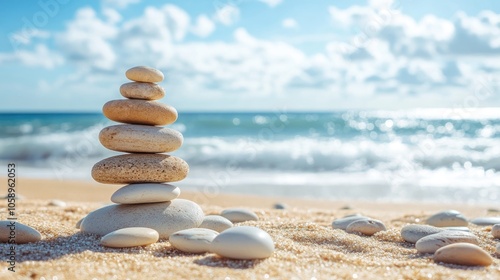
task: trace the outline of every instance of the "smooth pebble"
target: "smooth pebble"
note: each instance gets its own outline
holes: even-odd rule
[[[188,253],[204,253],[210,251],[210,245],[213,240],[218,234],[218,232],[210,229],[204,228],[193,228],[189,229],[183,230],[173,233],[169,238],[169,241],[173,247],[181,251]]]
[[[160,85],[152,83],[134,82],[129,82],[121,85],[120,90],[121,95],[126,98],[144,100],[157,100],[163,98],[165,95],[165,90]]]
[[[178,157],[162,154],[125,154],[107,158],[102,160],[94,165],[92,169],[92,177],[98,182],[106,184],[119,184],[142,183],[158,183],[179,181],[185,178],[189,171],[189,167],[185,161]]]
[[[236,223],[248,221],[256,221],[258,220],[258,216],[252,211],[248,209],[242,208],[228,208],[230,209],[226,209],[221,212],[221,216],[225,217],[233,223]]]
[[[426,236],[422,238],[416,242],[415,246],[418,252],[423,253],[433,253],[440,248],[447,245],[455,243],[465,243],[478,244],[479,242],[477,237],[471,233],[467,232],[459,231],[452,231],[447,230],[434,234]]]
[[[333,229],[339,229],[346,230],[348,225],[352,223],[353,222],[360,220],[366,220],[371,218],[367,217],[357,214],[353,214],[333,221],[332,225]]]
[[[444,230],[440,228],[428,225],[412,224],[404,226],[401,230],[401,235],[404,240],[411,243],[415,243],[420,239],[426,236],[438,233]]]
[[[273,240],[269,234],[261,229],[256,227],[244,226],[238,226],[226,230],[220,233],[212,242],[210,247],[210,251],[223,257],[234,259],[258,259],[267,258],[271,256],[275,249]]]
[[[500,224],[500,217],[477,217],[479,218],[472,219],[470,222],[476,225],[481,226],[487,226],[491,225]]]
[[[442,227],[442,229],[447,230],[452,230],[459,231],[470,232],[470,229],[467,227]]]
[[[473,244],[467,243],[457,243],[445,246],[437,250],[434,255],[434,261],[439,262],[468,266],[488,266],[493,263],[493,259],[488,253],[478,246]]]
[[[427,224],[438,227],[454,227],[467,226],[468,222],[466,218],[459,212],[455,210],[446,210],[448,211],[443,211],[435,214],[429,217],[426,221]]]
[[[209,215],[205,216],[200,226],[198,227],[203,228],[210,229],[219,232],[221,232],[229,228],[233,227],[233,223],[229,220],[226,218],[219,215]]]
[[[81,225],[81,231],[102,236],[119,229],[130,227],[143,227],[155,229],[159,234],[160,238],[167,238],[173,233],[185,229],[198,227],[201,223],[204,217],[203,212],[199,205],[191,201],[182,199],[176,199],[169,202],[142,204],[116,204],[105,206],[90,213],[86,216]]]
[[[491,234],[492,234],[494,238],[500,238],[500,224],[497,224],[493,226],[491,230]]]
[[[288,208],[286,204],[282,203],[277,203],[273,205],[273,207],[274,209],[283,210]]]
[[[101,238],[100,244],[107,247],[120,248],[141,246],[145,246],[157,242],[159,238],[159,233],[155,230],[150,228],[142,227],[131,227],[127,228],[124,228],[111,232],[107,234]]]
[[[362,233],[362,234],[370,236],[380,231],[385,231],[386,229],[385,225],[380,221],[379,220],[369,219],[360,219],[362,220],[358,220],[354,221],[347,226],[346,231],[346,232],[351,233]]]
[[[15,242],[18,244],[31,243],[40,241],[42,237],[39,231],[31,227],[16,221],[0,221],[0,243],[8,243],[10,236],[14,235],[15,237]],[[12,232],[14,229],[15,233]],[[11,235],[11,231],[13,234]]]
[[[123,187],[117,190],[111,197],[111,201],[116,203],[125,204],[154,203],[170,201],[176,198],[180,195],[180,189],[177,187],[169,184],[153,183],[140,183],[136,184],[130,184]]]
[[[162,72],[158,70],[151,67],[143,66],[139,66],[128,69],[125,74],[127,78],[133,81],[140,82],[147,82],[151,83],[160,82],[164,79],[164,76]]]
[[[108,102],[104,105],[102,110],[104,115],[109,119],[118,122],[131,124],[156,125],[166,125],[174,123],[178,117],[178,111],[173,107],[156,101],[134,100],[113,100]]]
[[[47,204],[50,206],[62,207],[66,207],[67,203],[61,200],[54,199],[52,200]]]

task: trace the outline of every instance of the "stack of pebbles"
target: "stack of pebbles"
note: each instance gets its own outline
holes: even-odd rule
[[[112,195],[111,199],[115,204],[106,206],[92,212],[83,220],[80,227],[83,232],[104,236],[101,240],[101,244],[111,247],[127,247],[145,245],[156,242],[160,238],[167,239],[171,234],[180,230],[198,227],[202,223],[204,216],[202,209],[194,202],[182,199],[176,199],[180,194],[179,188],[165,183],[179,181],[187,176],[189,169],[188,164],[180,158],[166,154],[180,148],[184,139],[180,132],[162,126],[174,123],[177,119],[177,112],[175,108],[155,101],[165,96],[164,89],[155,83],[163,81],[164,76],[160,71],[149,67],[140,66],[129,69],[126,73],[126,77],[134,82],[123,84],[120,88],[121,94],[128,99],[114,100],[105,104],[103,108],[104,115],[111,120],[122,123],[104,128],[98,137],[102,145],[111,150],[128,153],[107,158],[95,164],[92,170],[92,177],[98,182],[106,184],[127,184]]]

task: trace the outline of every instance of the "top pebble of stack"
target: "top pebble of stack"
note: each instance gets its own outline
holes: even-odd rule
[[[126,77],[132,81],[141,82],[154,83],[163,81],[164,77],[163,73],[160,71],[156,69],[150,67],[144,66],[138,66],[130,69],[126,71]]]

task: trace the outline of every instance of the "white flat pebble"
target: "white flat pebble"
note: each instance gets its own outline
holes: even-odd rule
[[[181,251],[189,253],[204,253],[210,251],[210,245],[213,240],[219,233],[213,230],[205,228],[193,228],[179,231],[174,233],[169,237],[169,241],[173,247]]]
[[[426,236],[441,232],[441,231],[445,230],[443,229],[428,225],[412,224],[411,225],[407,225],[402,228],[401,233],[402,238],[406,241],[411,243],[415,243],[420,239]]]
[[[51,200],[48,204],[50,206],[62,207],[66,207],[67,203],[61,200],[53,199],[55,200]]]
[[[348,225],[346,229],[346,232],[351,233],[362,233],[362,234],[370,236],[380,231],[385,231],[386,229],[385,225],[380,221],[379,220],[369,219],[362,219],[353,222]]]
[[[343,218],[339,219],[333,221],[332,225],[333,229],[339,229],[346,230],[348,225],[355,221],[361,220],[365,220],[370,219],[370,218],[356,214],[352,214],[354,215],[349,215]]]
[[[423,253],[433,253],[440,248],[447,245],[455,243],[465,243],[478,244],[479,242],[477,237],[471,233],[467,232],[459,231],[452,231],[447,230],[434,234],[426,236],[422,238],[416,242],[415,246],[418,252]]]
[[[167,238],[173,233],[185,229],[198,227],[201,223],[204,217],[203,212],[199,205],[191,201],[182,199],[176,199],[169,202],[154,203],[146,204],[115,204],[103,207],[88,214],[83,221],[81,225],[81,231],[102,236],[119,229],[130,227],[143,227],[155,229],[159,234],[160,238]]]
[[[455,210],[446,210],[448,211],[443,211],[435,214],[428,218],[426,222],[427,224],[438,227],[454,227],[467,226],[468,222],[466,218],[459,212]]]
[[[500,224],[500,217],[480,217],[478,218],[472,219],[470,222],[476,225],[483,226],[487,226],[491,225]]]
[[[228,208],[230,209],[226,209],[221,212],[221,216],[225,217],[233,223],[236,223],[248,221],[256,221],[258,220],[258,216],[252,211],[248,209],[240,208]]]
[[[470,232],[470,229],[467,227],[442,227],[442,229],[447,230],[452,230],[459,231]]]
[[[270,257],[274,251],[274,244],[271,236],[260,228],[247,226],[241,226],[228,229],[219,234],[212,242],[210,247],[210,251],[224,257],[234,259],[261,259]]]
[[[141,246],[145,246],[157,242],[159,238],[159,233],[155,230],[150,228],[140,227],[130,227],[117,230],[107,234],[101,238],[101,245],[108,247],[119,248],[132,247]]]
[[[497,224],[492,227],[491,232],[494,238],[500,238],[500,224]]]
[[[151,83],[160,82],[164,79],[164,76],[162,72],[156,69],[150,67],[144,66],[137,66],[127,70],[125,74],[127,78],[133,81],[140,82],[147,82]]]
[[[140,183],[136,184],[130,184],[123,187],[117,190],[111,197],[111,201],[116,203],[125,204],[154,203],[170,201],[176,198],[180,195],[180,189],[177,187],[169,184],[153,183]]]
[[[75,227],[78,229],[80,229],[81,225],[82,222],[84,218],[82,218],[77,222]]]
[[[434,259],[437,262],[469,266],[488,266],[493,263],[493,259],[488,253],[478,246],[473,244],[465,243],[457,243],[448,245],[441,248],[435,252]]]
[[[229,228],[233,227],[233,223],[229,220],[224,217],[217,215],[207,215],[203,220],[203,221],[199,227],[200,228],[204,228],[213,230],[219,232],[221,232]]]
[[[9,243],[9,237],[15,237],[15,243],[19,244],[30,243],[40,241],[42,237],[40,233],[35,229],[29,226],[20,223],[15,221],[0,221],[0,243]]]

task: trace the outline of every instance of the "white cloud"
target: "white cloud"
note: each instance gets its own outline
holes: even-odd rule
[[[231,25],[238,21],[240,16],[240,11],[238,7],[234,5],[230,4],[228,4],[218,8],[214,16],[215,20],[225,25]]]
[[[113,7],[121,9],[123,9],[129,6],[129,5],[138,3],[142,0],[102,0],[102,2],[103,6],[108,7]]]
[[[264,3],[271,7],[274,7],[278,5],[284,1],[282,0],[259,0],[259,1]]]
[[[215,25],[212,20],[211,20],[205,15],[199,15],[197,19],[195,25],[191,27],[191,32],[196,35],[203,38],[209,36],[215,29]]]
[[[121,15],[115,10],[110,8],[104,8],[102,13],[106,18],[109,23],[114,24],[120,22],[122,19]]]
[[[288,28],[292,29],[298,27],[298,24],[295,19],[291,18],[287,18],[282,21],[282,25],[284,28]]]
[[[11,53],[0,53],[0,64],[12,62],[17,63],[21,63],[28,66],[35,67],[40,67],[48,69],[51,69],[64,63],[64,58],[56,52],[50,51],[45,45],[39,44],[35,46],[34,51],[24,50],[19,50],[15,52]]]
[[[23,29],[20,31],[10,35],[11,44],[14,46],[25,45],[32,43],[32,39],[38,38],[42,39],[46,39],[50,37],[50,33],[46,31],[39,29]]]

